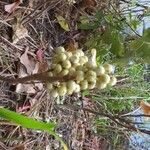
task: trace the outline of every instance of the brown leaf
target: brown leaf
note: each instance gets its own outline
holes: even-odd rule
[[[12,150],[25,150],[25,148],[24,144],[20,144],[12,148]]]
[[[76,41],[72,39],[68,42],[66,50],[69,51],[74,52],[72,51],[76,51],[78,47],[78,43],[76,42],[74,42]]]
[[[40,66],[40,62],[36,62],[34,58],[28,55],[28,48],[27,48],[23,55],[20,57],[20,61],[22,65],[20,66],[19,71],[19,77],[24,77],[29,75],[38,73],[39,71]],[[37,92],[36,89],[41,90],[43,89],[43,84],[39,82],[40,83],[30,84],[18,84],[16,87],[16,92],[19,93],[25,92],[28,93],[33,94]]]
[[[28,54],[28,49],[27,47],[24,53],[20,58],[20,62],[24,65],[27,70],[27,74],[29,74],[29,75],[33,73],[33,71],[35,68],[35,62],[33,58],[31,56],[30,60]],[[36,73],[37,73],[37,72],[36,71]]]
[[[97,4],[96,0],[83,0],[83,2],[86,8],[87,7],[88,8],[95,7]]]
[[[22,0],[16,0],[14,3],[10,4],[4,6],[4,10],[9,13],[11,13],[16,10],[16,9],[22,2]]]
[[[44,60],[44,51],[41,49],[40,49],[36,52],[36,56],[39,62],[43,62]]]
[[[150,104],[146,102],[142,101],[141,100],[140,105],[145,115],[150,115]]]
[[[17,84],[16,88],[16,92],[19,93],[23,93],[24,92],[32,94],[34,94],[36,91],[33,84],[24,84],[18,83],[20,84]],[[28,76],[28,75],[25,70],[23,66],[20,66],[19,71],[19,75],[17,76],[22,77]]]
[[[48,70],[48,64],[44,57],[44,51],[41,49],[40,49],[36,52],[36,56],[39,62],[38,65],[38,73],[44,72]]]

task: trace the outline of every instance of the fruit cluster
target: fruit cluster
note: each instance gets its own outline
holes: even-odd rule
[[[82,90],[98,88],[99,89],[103,89],[108,85],[112,86],[116,84],[117,80],[115,76],[112,75],[114,71],[114,66],[107,64],[97,66],[96,61],[96,50],[94,49],[91,50],[92,55],[89,59],[82,50],[77,50],[72,52],[68,51],[67,51],[62,47],[58,47],[55,52],[56,52],[53,58],[52,62],[51,69],[48,73],[49,77],[58,76],[66,76],[66,75],[76,77],[72,80],[70,80],[65,82],[61,82],[47,83],[47,87],[52,97],[56,97],[55,98],[59,96],[70,95],[75,92],[79,92]]]

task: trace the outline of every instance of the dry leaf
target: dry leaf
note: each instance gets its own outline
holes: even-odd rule
[[[144,113],[144,115],[150,115],[150,104],[146,102],[142,101],[141,100],[140,105]],[[150,117],[144,117],[144,119],[145,121],[149,121],[150,119]]]
[[[38,73],[44,72],[48,70],[48,63],[47,62],[44,58],[44,51],[41,49],[39,49],[36,53],[37,60],[39,61],[38,66]]]
[[[150,115],[150,104],[146,102],[142,101],[141,100],[140,105],[145,115]]]
[[[12,148],[12,150],[25,150],[25,148],[24,144],[20,144]]]
[[[95,7],[97,4],[96,0],[83,0],[83,2],[86,8],[87,7],[88,8]]]
[[[67,49],[66,47],[67,51],[72,51],[70,52],[76,51],[78,47],[78,43],[76,42],[74,41],[76,40],[70,40],[68,44],[67,45]]]
[[[22,2],[22,0],[16,0],[14,3],[10,4],[4,6],[4,10],[9,13],[12,13],[14,10],[15,12],[15,10]]]
[[[43,62],[44,58],[44,51],[41,49],[40,49],[36,52],[36,56],[39,62]]]
[[[36,91],[33,84],[24,84],[18,83],[20,84],[17,84],[16,88],[16,92],[19,93],[23,93],[24,92],[32,94],[34,94]],[[28,75],[25,70],[23,66],[20,66],[19,71],[19,75],[17,76],[22,77],[28,76]]]
[[[16,24],[12,26],[13,32],[13,38],[12,36],[13,43],[17,43],[19,40],[24,38],[29,37],[28,32],[28,31],[22,24],[18,23],[16,23]]]
[[[30,58],[29,60],[29,57],[27,53],[28,53],[28,49],[27,47],[24,53],[20,58],[20,62],[26,67],[27,71],[27,72],[30,76],[32,74],[34,69],[35,69],[35,62],[33,58],[32,59]],[[36,73],[37,73],[37,72],[36,71]]]
[[[29,58],[28,52],[28,48],[27,48],[23,55],[20,58],[20,62],[21,62],[23,66],[20,66],[19,71],[19,77],[23,77],[33,74],[39,73],[40,67],[40,62],[36,62],[33,57],[30,56]],[[43,89],[43,83],[37,82],[39,83],[31,84],[18,84],[16,87],[16,92],[19,93],[25,92],[27,93],[31,93],[33,94],[37,92],[36,89],[41,90]]]
[[[58,22],[62,28],[66,31],[70,31],[69,26],[66,20],[64,20],[66,19],[59,15],[56,16]]]

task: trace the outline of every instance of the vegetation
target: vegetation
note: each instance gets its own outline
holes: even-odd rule
[[[145,3],[141,3],[134,1],[129,2],[122,0],[117,2],[109,1],[81,0],[43,1],[39,0],[27,1],[16,0],[12,1],[1,2],[0,13],[0,69],[1,73],[0,78],[1,89],[0,112],[0,149],[59,149],[76,149],[84,149],[88,150],[93,149],[97,150],[118,149],[125,149],[129,146],[130,134],[134,132],[140,132],[150,135],[150,130],[141,127],[134,121],[134,117],[150,116],[150,107],[144,101],[150,101],[150,77],[149,67],[150,49],[149,45],[150,35],[150,28],[144,27],[142,18],[149,16],[149,7]],[[131,112],[140,108],[140,101],[144,114],[136,115]],[[133,7],[141,8],[135,12]],[[142,32],[138,31],[142,26]]]

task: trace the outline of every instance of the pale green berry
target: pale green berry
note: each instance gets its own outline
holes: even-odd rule
[[[56,55],[56,59],[59,61],[63,61],[67,59],[67,57],[65,53],[60,53]]]
[[[72,80],[71,80],[67,82],[67,89],[71,91],[74,91],[76,88],[76,82]]]
[[[80,70],[76,71],[76,80],[80,82],[80,81],[84,80],[84,72]]]
[[[60,46],[58,47],[57,47],[55,51],[57,54],[65,52],[65,51],[64,47]]]
[[[50,77],[54,76],[53,75],[53,74],[50,70],[48,73],[49,78]]]
[[[75,55],[79,57],[84,56],[84,52],[81,50],[78,50],[74,51],[73,55]]]
[[[103,74],[97,77],[99,81],[99,82],[107,84],[110,82],[110,76],[107,74]]]
[[[70,59],[70,60],[73,64],[77,64],[79,61],[79,57],[77,55],[73,55]]]
[[[51,90],[50,95],[55,98],[59,96],[59,95],[56,89],[52,89],[54,90]]]
[[[74,91],[70,89],[67,89],[67,95],[69,95],[73,94]]]
[[[88,68],[85,66],[84,65],[82,71],[86,72],[90,69]]]
[[[76,68],[81,65],[79,64],[81,63],[76,63],[72,65],[74,66],[72,67]]]
[[[69,75],[74,75],[76,71],[76,69],[72,67],[70,68],[69,69]]]
[[[110,80],[109,85],[113,86],[116,85],[117,81],[116,77],[114,76],[112,76]]]
[[[80,65],[76,67],[77,72],[79,70],[83,71],[81,70],[83,70],[83,66]]]
[[[47,83],[47,89],[51,91],[53,88],[53,84],[49,83]]]
[[[113,73],[114,73],[115,67],[113,65],[109,64],[104,64],[103,66],[105,69],[106,73],[110,74]]]
[[[97,82],[96,86],[98,89],[102,89],[106,88],[107,84],[103,83]]]
[[[67,69],[65,69],[61,71],[63,72],[59,73],[63,76],[67,75],[69,72],[69,70]]]
[[[67,69],[69,69],[71,66],[71,62],[69,60],[65,60],[62,62],[62,66]]]
[[[54,69],[55,68],[57,64],[54,64],[54,63],[50,65],[50,69]]]
[[[90,76],[96,77],[97,76],[95,71],[91,70],[87,71],[87,74],[85,75]]]
[[[76,93],[80,92],[81,88],[80,90],[80,85],[78,84],[76,84],[76,87],[74,91]]]
[[[83,53],[82,49],[77,50],[77,52],[80,53],[80,56],[84,56],[84,51]]]
[[[88,82],[95,82],[96,80],[96,76],[97,78],[96,73],[96,72],[92,70],[88,70],[90,71],[87,71],[86,76],[86,80],[87,78]]]
[[[58,92],[59,96],[63,96],[67,93],[67,89],[65,85],[60,85],[62,86],[58,87]]]
[[[80,82],[80,86],[81,90],[86,90],[88,87],[88,81],[86,80],[84,80]]]
[[[105,73],[105,70],[103,66],[100,66],[95,69],[96,73],[98,76]]]
[[[73,56],[77,56],[79,59],[80,55],[80,52],[76,51],[74,51],[73,54]]]
[[[65,53],[68,59],[72,57],[73,53],[72,55],[72,52],[69,51]]]
[[[56,64],[56,65],[53,71],[54,71],[55,74],[60,73],[62,70],[62,66],[60,64]]]
[[[91,63],[93,62],[87,61],[89,62],[85,63],[85,66],[90,69],[95,69],[95,64]]]
[[[87,77],[86,75],[86,79],[89,81],[87,82],[95,82],[96,80],[96,76],[93,76],[89,75]]]
[[[88,89],[94,89],[96,86],[96,81],[92,82],[89,82],[88,85]]]
[[[54,82],[53,83],[54,86],[59,86],[60,84],[60,82],[58,81],[56,81]]]
[[[88,62],[88,57],[86,56],[81,56],[79,60],[80,65],[83,65]]]

